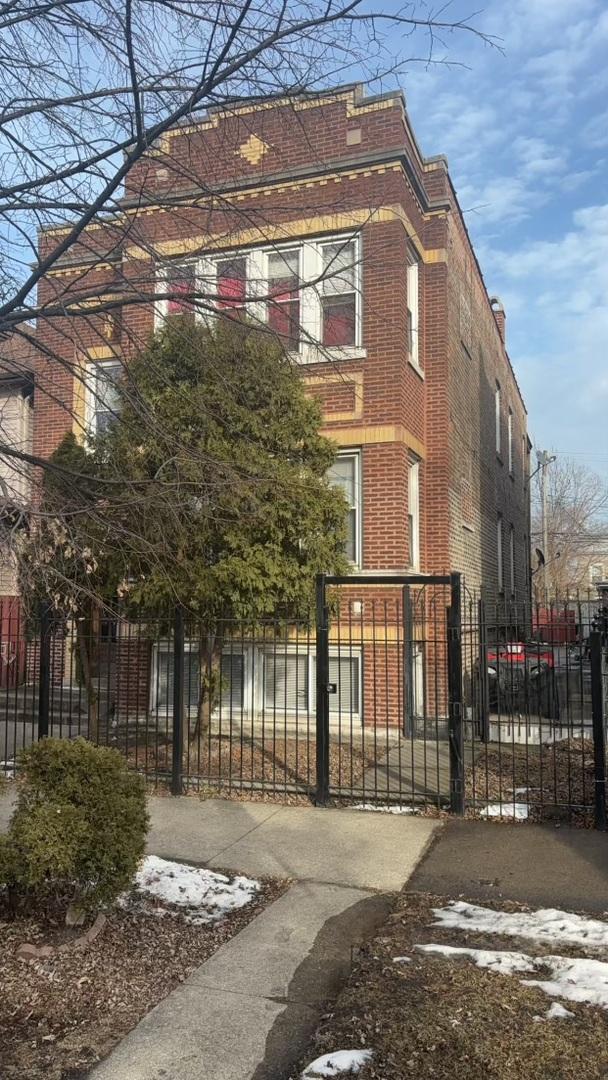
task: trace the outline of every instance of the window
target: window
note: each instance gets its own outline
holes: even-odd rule
[[[241,722],[244,715],[259,717],[260,722],[272,723],[273,714],[279,722],[287,715],[300,716],[314,714],[316,702],[316,660],[314,649],[304,646],[300,652],[297,647],[280,650],[253,645],[239,645],[224,647],[221,662],[221,692],[214,714],[214,722],[221,726]],[[361,653],[348,647],[342,655],[335,649],[329,652],[329,682],[336,685],[336,692],[330,695],[330,715],[342,720],[360,718],[361,704]],[[161,642],[155,648],[151,691],[152,708],[170,715],[173,706],[174,654],[171,642]],[[197,711],[200,687],[198,641],[186,641],[184,660],[184,699],[186,708],[192,715]]]
[[[515,535],[514,526],[511,524],[509,535],[509,553],[510,575],[510,581],[511,597],[515,596],[516,589],[515,578]]]
[[[245,257],[240,256],[220,259],[215,263],[216,273],[216,307],[225,315],[238,319],[246,316],[247,276],[247,266]]]
[[[164,271],[161,282],[161,289],[169,294],[165,300],[161,302],[164,310],[164,314],[172,315],[188,313],[192,314],[194,310],[193,300],[196,288],[196,264],[192,261],[182,263],[172,263]]]
[[[86,411],[87,415],[87,429],[90,435],[100,434],[108,430],[115,421],[120,411],[121,401],[119,390],[117,384],[122,374],[122,363],[117,360],[107,360],[90,365],[88,370]]]
[[[160,269],[158,292],[178,293],[156,304],[156,322],[159,326],[167,315],[194,311],[193,299],[197,288],[207,296],[215,297],[215,306],[220,313],[232,318],[241,318],[246,315],[257,322],[266,323],[284,342],[287,349],[298,354],[305,363],[317,361],[319,346],[338,351],[342,357],[360,349],[360,240],[356,237],[348,235],[330,240],[308,241],[297,246],[247,249],[213,257],[169,263]]]
[[[360,484],[360,451],[349,451],[338,455],[328,475],[330,483],[341,488],[345,495],[348,503],[347,536],[345,552],[349,560],[356,565],[360,564],[361,509],[359,496]]]
[[[264,708],[269,711],[286,712],[306,712],[309,707],[309,682],[308,657],[306,653],[299,654],[295,653],[279,654],[264,655]]]
[[[495,431],[496,453],[500,456],[502,447],[501,430],[501,388],[499,383],[497,381],[495,391]]]
[[[161,643],[156,649],[156,658],[154,684],[152,688],[156,710],[171,711],[173,704],[174,680],[174,654],[173,649],[169,643]],[[183,664],[184,694],[184,703],[187,710],[196,710],[199,696],[199,660],[197,643],[186,643]]]
[[[300,343],[300,254],[299,249],[289,251],[273,253],[268,256],[268,324],[291,351],[297,351]]]
[[[420,493],[419,489],[420,465],[419,460],[412,460],[409,465],[408,478],[408,523],[409,545],[409,564],[411,568],[416,570],[420,569]]]
[[[497,567],[498,589],[499,592],[504,592],[504,576],[503,553],[503,523],[502,516],[499,515],[497,522]]]
[[[513,435],[513,413],[510,407],[509,409],[508,414],[508,464],[509,472],[511,476],[514,474],[514,458]]]
[[[244,705],[245,673],[245,657],[243,651],[223,651],[221,662],[220,715],[230,718],[234,714],[241,715]]]
[[[325,346],[353,346],[356,342],[357,286],[356,273],[356,247],[355,240],[321,244],[322,257],[320,290],[321,294],[321,343]]]
[[[409,360],[416,366],[420,366],[419,349],[419,266],[417,260],[411,255],[407,270],[407,310],[406,314],[407,322],[407,344]]]

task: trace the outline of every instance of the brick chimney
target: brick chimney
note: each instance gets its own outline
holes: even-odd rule
[[[491,297],[490,302],[502,342],[505,343],[506,337],[506,316],[504,308],[499,298],[497,297]]]

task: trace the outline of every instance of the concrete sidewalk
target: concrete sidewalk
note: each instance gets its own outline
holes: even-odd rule
[[[429,819],[343,809],[318,809],[311,806],[294,807],[265,803],[232,802],[220,799],[199,800],[191,798],[151,798],[149,802],[152,824],[148,844],[150,853],[227,870],[236,870],[253,875],[285,877],[388,892],[400,889],[415,867],[439,823]]]
[[[447,822],[408,883],[408,889],[453,897],[463,896],[470,900],[512,900],[538,907],[555,907],[567,910],[608,911],[608,833],[549,825],[514,825],[452,819]]]

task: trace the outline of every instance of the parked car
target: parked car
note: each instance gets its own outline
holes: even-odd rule
[[[488,703],[490,712],[538,715],[555,720],[559,720],[559,697],[555,671],[555,658],[551,648],[537,642],[506,642],[494,647],[488,647],[487,655]]]

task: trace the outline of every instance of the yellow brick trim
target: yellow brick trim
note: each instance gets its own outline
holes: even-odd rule
[[[325,232],[338,232],[346,229],[361,228],[369,224],[379,224],[397,221],[401,223],[422,261],[432,263],[447,261],[446,249],[424,249],[412,222],[401,206],[391,205],[370,210],[366,208],[356,209],[347,212],[333,213],[288,221],[275,225],[238,230],[228,234],[202,234],[186,238],[159,242],[154,247],[154,253],[159,256],[170,257],[181,255],[192,255],[219,248],[242,247],[257,243],[270,243],[299,238]],[[125,250],[125,257],[135,260],[148,260],[152,257],[150,249],[135,245]]]
[[[96,360],[111,359],[120,357],[121,351],[119,348],[108,345],[98,345],[83,350],[84,356],[89,360]]]
[[[334,386],[339,385],[350,386],[355,385],[355,404],[354,409],[341,412],[335,411],[324,416],[325,422],[329,423],[361,419],[363,415],[363,372],[354,372],[344,376],[329,375],[325,376],[304,376],[303,381],[306,386]]]
[[[406,446],[422,459],[426,458],[426,449],[423,443],[403,425],[372,425],[356,426],[334,429],[328,426],[328,421],[324,428],[324,434],[341,446],[353,446],[386,443],[397,443]]]

